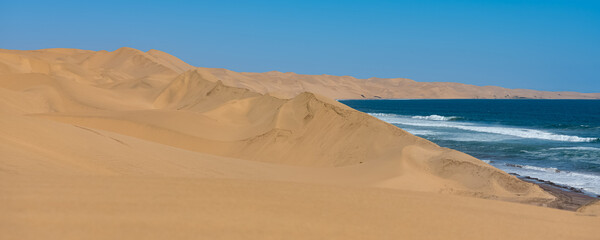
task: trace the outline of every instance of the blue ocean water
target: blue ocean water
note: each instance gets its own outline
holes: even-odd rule
[[[496,100],[459,100],[339,100],[344,104],[395,125],[413,134],[429,140],[441,146],[459,150],[485,161],[506,172],[536,178],[579,189],[590,194],[600,194],[600,100]]]

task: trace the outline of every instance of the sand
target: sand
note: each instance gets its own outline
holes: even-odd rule
[[[196,238],[201,235],[211,239],[268,238],[294,238],[379,239],[405,237],[425,239],[505,238],[524,239],[594,239],[600,232],[595,206],[588,206],[586,211],[572,212],[540,207],[556,201],[556,197],[534,184],[525,182],[464,153],[442,147],[332,100],[348,84],[361,89],[361,84],[341,81],[343,77],[326,77],[337,80],[317,82],[279,76],[287,74],[263,73],[278,76],[272,79],[256,74],[193,67],[171,55],[157,50],[145,52],[129,48],[122,48],[112,52],[69,49],[49,49],[30,51],[0,50],[0,199],[2,239],[163,238]],[[286,84],[291,79],[299,84]]]

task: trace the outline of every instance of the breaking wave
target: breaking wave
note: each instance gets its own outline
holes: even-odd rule
[[[548,150],[567,150],[584,151],[600,151],[600,148],[590,147],[559,147],[555,148],[551,148]]]
[[[508,127],[479,125],[468,123],[450,122],[442,120],[432,121],[422,121],[427,117],[419,118],[414,118],[422,116],[408,117],[399,115],[391,114],[372,113],[371,115],[376,117],[384,121],[394,124],[423,127],[450,128],[476,132],[497,134],[530,139],[537,139],[554,141],[575,142],[600,142],[600,138],[594,138],[557,134],[545,131],[532,129]],[[426,116],[429,117],[435,116],[439,119],[446,118],[450,118],[437,115]]]
[[[420,119],[436,121],[453,121],[463,119],[460,117],[452,116],[448,117],[439,115],[430,115],[428,116],[412,116],[413,119]]]
[[[600,194],[600,188],[597,184],[600,180],[600,176],[598,175],[560,170],[552,167],[542,167],[534,166],[505,163],[503,164],[492,164],[500,169],[510,173],[515,173],[524,176],[538,178],[558,184],[572,187],[583,190],[583,191],[596,194]]]

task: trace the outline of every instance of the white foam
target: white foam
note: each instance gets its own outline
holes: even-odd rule
[[[440,124],[432,124],[410,123],[397,123],[400,124],[404,124],[414,126],[444,127],[460,129],[463,130],[498,134],[512,136],[523,138],[536,139],[548,140],[555,141],[578,142],[588,142],[597,141],[599,138],[588,138],[575,136],[555,134],[549,132],[538,130],[518,128],[501,127],[481,126],[470,125]]]
[[[524,165],[511,165],[500,164],[496,165],[493,165],[504,171],[516,173],[522,176],[527,176],[544,180],[553,182],[559,184],[582,189],[585,191],[596,194],[600,194],[600,175],[596,175],[583,173],[564,171],[560,171],[555,168],[548,168]]]
[[[406,131],[414,135],[436,135],[438,134],[434,132],[429,130],[425,130],[409,129],[403,129]]]
[[[381,113],[368,113],[369,115],[377,117],[387,117],[400,116],[395,114]]]
[[[416,119],[420,119],[436,121],[446,121],[455,120],[459,118],[453,116],[449,117],[437,115],[431,115],[427,116],[414,116],[411,118]]]
[[[590,147],[560,147],[556,148],[551,148],[548,150],[569,150],[586,151],[600,151],[600,148]]]
[[[541,171],[552,173],[555,173],[560,171],[556,168],[551,168],[553,167],[548,168],[532,166],[524,165],[525,166],[521,166],[521,168],[526,169]]]
[[[370,114],[384,121],[394,124],[399,124],[413,126],[428,127],[451,128],[477,132],[498,134],[522,138],[547,140],[554,141],[577,142],[589,142],[598,141],[598,138],[593,138],[556,134],[544,131],[531,129],[507,127],[477,125],[468,123],[449,122],[445,122],[423,121],[419,119],[409,118],[393,114]]]

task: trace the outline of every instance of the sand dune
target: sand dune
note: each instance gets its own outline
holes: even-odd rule
[[[417,82],[413,80],[402,78],[379,78],[359,79],[349,76],[315,75],[305,75],[288,72],[284,73],[275,71],[262,73],[239,73],[224,69],[206,68],[199,68],[211,73],[228,85],[247,88],[260,93],[270,93],[285,97],[291,97],[303,92],[311,92],[335,99],[434,99],[518,99],[522,98],[539,99],[600,99],[600,93],[552,92],[523,89],[510,89],[493,86],[479,86],[447,82]]]
[[[375,80],[371,83],[347,77],[297,75],[288,73],[238,73],[217,69],[195,68],[166,53],[155,50],[144,52],[129,48],[122,48],[112,52],[69,49],[51,49],[31,51],[0,50],[0,171],[1,231],[7,239],[50,238],[113,238],[121,236],[140,238],[194,237],[200,234],[214,238],[335,238],[389,238],[396,237],[461,239],[469,237],[485,237],[489,231],[499,238],[546,239],[550,237],[592,239],[600,233],[594,205],[581,214],[534,206],[550,203],[556,198],[536,185],[524,182],[466,154],[441,147],[331,99],[338,96],[355,96],[357,88],[376,93],[382,84],[417,84],[410,80]],[[502,202],[494,200],[521,202],[529,205]],[[453,92],[444,88],[435,88],[444,93]]]

